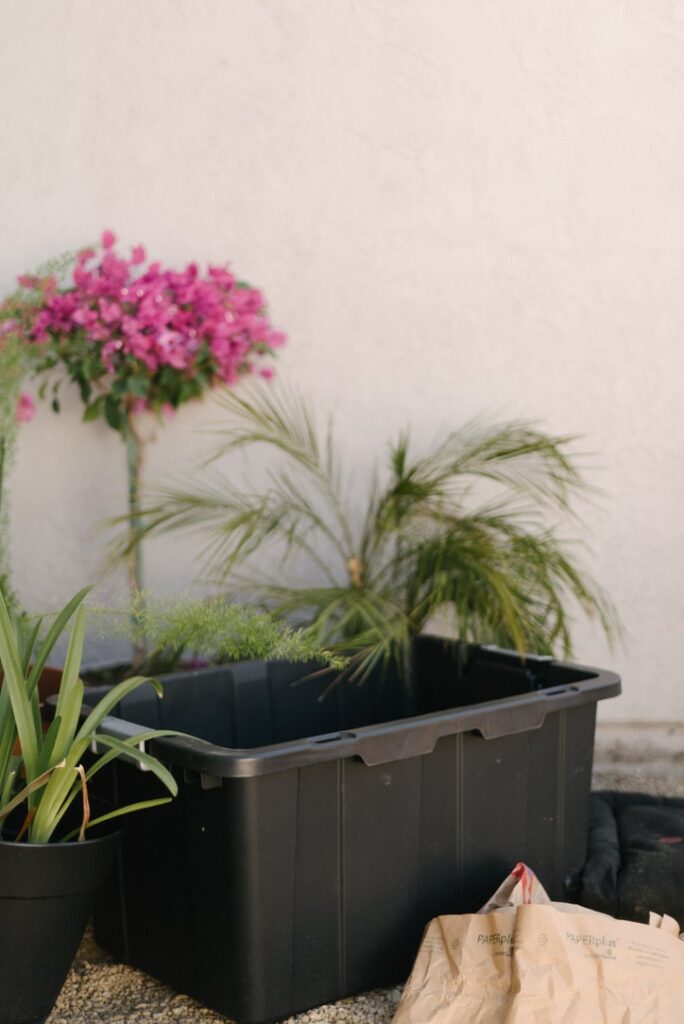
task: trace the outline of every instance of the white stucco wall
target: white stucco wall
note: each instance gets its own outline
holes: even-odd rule
[[[597,453],[591,479],[605,490],[601,511],[591,512],[585,532],[594,545],[593,570],[615,598],[629,631],[628,649],[611,656],[591,630],[577,630],[578,658],[615,667],[625,676],[625,696],[602,709],[611,718],[683,719],[684,493],[682,374],[684,367],[684,3],[673,0],[103,0],[3,0],[0,4],[0,289],[8,290],[16,273],[113,227],[126,243],[144,242],[155,256],[168,261],[230,259],[241,274],[265,289],[275,321],[291,336],[279,372],[336,413],[350,459],[366,459],[387,432],[411,420],[423,437],[480,412],[538,417],[553,431],[584,434],[583,447]],[[123,506],[124,456],[117,437],[102,424],[82,425],[76,398],[58,418],[45,409],[24,431],[12,486],[16,585],[29,606],[53,605],[95,574],[102,555],[97,523]],[[199,428],[212,415],[207,406],[185,410],[160,435],[147,467],[151,479],[193,464]],[[193,548],[166,539],[148,550],[148,583],[163,590],[182,590],[193,577]]]

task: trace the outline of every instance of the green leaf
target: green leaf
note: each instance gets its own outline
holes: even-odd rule
[[[54,741],[53,749],[50,755],[51,760],[60,761],[67,755],[72,746],[77,731],[84,693],[84,685],[77,676],[69,688],[64,685],[64,679],[60,691],[60,700],[65,692],[61,707],[55,720],[60,722]]]
[[[122,742],[132,757],[136,757],[139,752],[139,746],[152,740],[167,737],[182,737],[188,735],[176,730],[157,729],[142,732]],[[120,751],[110,748],[107,753],[100,756],[88,769],[86,773],[86,780],[88,781],[108,764],[120,756]],[[98,739],[101,734],[95,734],[94,739]]]
[[[128,805],[114,810],[91,820],[86,824],[86,830],[95,826],[128,814],[170,803],[172,799],[170,796],[133,803]],[[60,842],[66,842],[71,841],[79,835],[80,831],[80,827],[75,829],[64,837]]]
[[[28,629],[28,622],[21,621],[20,626],[21,641],[22,669],[25,675],[29,672],[29,667],[42,625],[42,618],[38,617],[32,628]]]
[[[40,797],[30,831],[30,841],[38,843],[48,842],[59,824],[70,802],[69,797],[70,791],[76,788],[80,780],[77,768],[88,746],[87,739],[73,743],[61,767],[55,766],[51,776]]]
[[[81,739],[95,732],[103,720],[126,695],[145,683],[150,683],[155,689],[160,698],[163,694],[163,688],[159,682],[147,677],[137,676],[124,681],[115,686],[102,698],[91,712],[77,734],[77,739]]]
[[[178,789],[176,781],[170,771],[155,757],[143,751],[137,750],[132,744],[106,734],[96,734],[91,738],[99,744],[109,748],[121,755],[132,756],[156,776],[173,796],[177,795]]]
[[[148,395],[150,388],[150,380],[147,378],[134,376],[128,379],[127,384],[127,390],[128,394],[138,397],[144,398]]]
[[[25,786],[6,804],[0,808],[0,820],[6,817],[32,794],[47,784],[56,768],[62,769],[63,765],[56,765],[42,773]]]
[[[4,685],[7,689],[25,766],[27,780],[30,784],[38,773],[39,754],[38,747],[39,742],[35,724],[33,710],[21,664],[21,658],[17,647],[15,633],[8,612],[4,597],[0,590],[0,659],[4,672]]]
[[[69,620],[82,603],[91,588],[87,586],[78,592],[57,615],[44,640],[40,646],[27,682],[27,689],[30,694],[36,687],[48,659],[57,641],[64,631]]]
[[[57,715],[51,722],[43,740],[40,761],[40,765],[41,771],[45,771],[49,768],[56,738],[61,726],[61,718]]]
[[[71,698],[71,692],[76,686],[79,681],[80,671],[85,635],[85,611],[81,604],[76,611],[60,685],[56,710],[56,714],[64,716],[64,708]]]
[[[0,808],[4,808],[9,801],[16,778],[17,774],[18,766],[14,768],[11,768],[6,772],[4,782],[0,791]],[[2,779],[2,773],[0,773],[0,779]],[[1,825],[0,827],[0,836],[1,834]]]
[[[89,405],[87,405],[82,418],[84,422],[89,422],[99,418],[102,414],[104,402],[104,396],[99,396],[96,400]]]
[[[124,423],[124,416],[121,407],[113,396],[109,393],[104,400],[104,413],[105,419],[109,426],[114,430],[121,431]]]

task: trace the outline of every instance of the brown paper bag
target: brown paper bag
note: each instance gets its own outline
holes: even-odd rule
[[[531,870],[521,863],[479,913],[435,918],[429,925],[392,1024],[568,1024],[684,1024],[684,942],[680,941],[678,922],[652,913],[649,925],[623,921],[570,904],[552,903]]]

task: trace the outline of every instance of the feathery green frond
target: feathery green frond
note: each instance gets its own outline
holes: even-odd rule
[[[152,675],[177,669],[185,657],[199,657],[213,664],[246,660],[284,660],[301,663],[318,661],[340,671],[346,666],[345,659],[317,641],[311,632],[292,628],[279,618],[260,609],[243,604],[232,604],[219,597],[200,599],[185,596],[161,598],[143,592],[139,596],[139,604],[118,611],[110,608],[91,607],[90,615],[100,622],[103,633],[110,637],[118,635],[131,639],[131,620],[135,619],[143,630],[147,639],[149,654],[141,669],[142,674]]]

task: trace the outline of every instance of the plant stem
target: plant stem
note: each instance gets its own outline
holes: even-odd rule
[[[142,585],[143,577],[142,554],[139,533],[141,525],[140,508],[140,492],[144,451],[144,443],[135,425],[133,412],[128,414],[125,436],[127,454],[128,486],[129,548],[127,559],[127,568],[128,582],[131,600],[134,647],[133,667],[139,665],[144,659],[146,651],[145,639],[142,627]]]
[[[4,471],[6,447],[6,442],[4,436],[0,440],[0,516],[2,515],[3,507],[3,497],[4,475]]]

